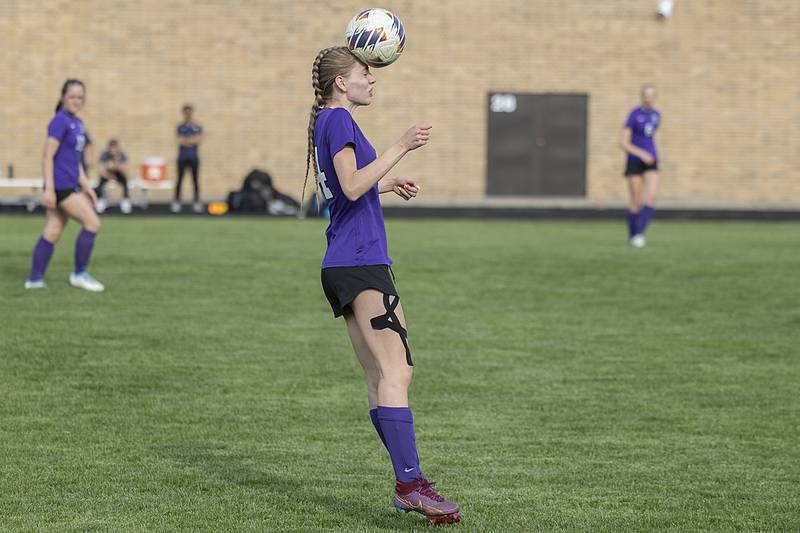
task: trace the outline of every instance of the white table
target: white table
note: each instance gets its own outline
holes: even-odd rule
[[[136,178],[129,180],[128,184],[131,191],[139,191],[139,196],[134,202],[135,204],[143,209],[147,209],[149,202],[147,195],[148,191],[170,191],[174,189],[174,185],[172,180],[153,181]]]

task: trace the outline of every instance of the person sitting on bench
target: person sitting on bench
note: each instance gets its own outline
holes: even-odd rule
[[[104,212],[107,206],[107,200],[104,189],[105,185],[111,180],[117,181],[123,187],[123,198],[120,204],[120,210],[125,214],[130,214],[132,207],[129,197],[128,180],[127,158],[126,154],[119,149],[119,144],[117,140],[111,139],[108,144],[107,150],[102,153],[99,160],[99,172],[100,180],[96,192],[98,198],[97,207],[98,214]]]

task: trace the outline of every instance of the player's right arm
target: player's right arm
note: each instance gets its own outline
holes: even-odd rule
[[[93,168],[94,162],[94,146],[92,142],[87,142],[84,147],[85,163],[86,165],[85,172],[88,176],[90,174]]]
[[[59,140],[48,136],[45,144],[42,162],[42,169],[45,185],[42,202],[45,208],[52,209],[56,208],[56,197],[54,181],[54,157],[60,145]]]
[[[431,125],[423,124],[413,126],[394,144],[371,163],[357,170],[355,152],[352,146],[346,146],[334,155],[333,162],[343,193],[351,201],[355,201],[368,191],[396,165],[405,154],[427,144],[430,134]]]
[[[632,129],[629,127],[624,127],[621,132],[619,143],[620,148],[627,153],[639,158],[646,164],[652,164],[654,160],[653,156],[648,152],[633,145],[631,141],[632,135]]]

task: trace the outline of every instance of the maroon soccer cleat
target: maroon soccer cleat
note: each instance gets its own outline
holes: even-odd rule
[[[447,500],[432,488],[435,482],[429,482],[423,478],[409,483],[398,483],[396,489],[393,500],[397,512],[409,512],[414,511],[423,514],[431,524],[445,524],[456,523],[461,520],[459,504]]]

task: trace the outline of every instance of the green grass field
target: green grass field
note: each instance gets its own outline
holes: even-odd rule
[[[388,232],[416,366],[412,397],[423,469],[443,493],[463,505],[462,531],[799,531],[800,521],[800,224],[654,222],[648,247],[637,251],[625,245],[623,222],[388,221]],[[67,286],[77,226],[72,225],[57,248],[47,276],[49,290],[26,292],[21,288],[43,217],[0,216],[0,531],[397,531],[430,530],[419,515],[396,515],[390,504],[393,477],[389,461],[368,419],[365,385],[341,320],[333,320],[321,291],[318,268],[324,244],[322,222],[307,220],[107,217],[90,269],[108,287],[105,294],[89,294]]]

